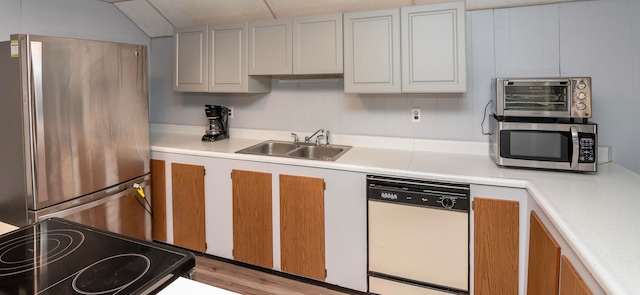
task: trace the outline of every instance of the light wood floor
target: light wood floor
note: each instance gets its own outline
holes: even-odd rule
[[[344,295],[350,293],[344,293],[322,287],[293,280],[259,271],[212,259],[196,255],[196,280],[203,283],[242,294],[255,295],[280,295],[303,294],[326,295]]]

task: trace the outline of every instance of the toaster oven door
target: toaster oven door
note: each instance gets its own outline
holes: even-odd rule
[[[498,115],[510,117],[537,117],[570,118],[571,100],[571,80],[540,80],[526,79],[522,80],[504,79],[498,79],[497,85],[498,91],[498,99],[497,103]]]

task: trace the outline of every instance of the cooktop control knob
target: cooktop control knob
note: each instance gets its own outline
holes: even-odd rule
[[[442,204],[443,207],[450,209],[455,205],[455,199],[453,199],[449,197],[440,197],[440,199],[438,202]]]
[[[586,87],[586,84],[583,82],[581,81],[577,83],[577,88],[582,90],[583,89],[587,88]]]
[[[586,109],[586,105],[583,103],[578,103],[577,105],[576,103],[576,108],[579,110],[584,110]]]
[[[577,94],[577,98],[581,100],[584,100],[586,98],[586,94],[581,92]]]

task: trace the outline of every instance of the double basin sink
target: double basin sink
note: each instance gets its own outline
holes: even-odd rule
[[[237,153],[244,154],[249,154],[284,157],[292,158],[316,160],[329,161],[334,161],[348,151],[352,146],[334,145],[318,145],[310,143],[291,142],[268,140],[247,148],[235,152]]]

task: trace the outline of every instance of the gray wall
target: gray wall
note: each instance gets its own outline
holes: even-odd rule
[[[234,127],[310,132],[318,128],[325,128],[337,133],[458,140],[486,141],[481,128],[484,108],[490,97],[492,78],[503,76],[591,76],[593,80],[593,121],[599,123],[599,144],[612,146],[614,161],[640,173],[640,70],[640,20],[636,16],[640,11],[640,0],[600,0],[467,12],[468,90],[467,94],[356,95],[343,93],[341,83],[297,84],[279,84],[274,78],[272,92],[265,95],[231,95],[174,93],[171,89],[172,57],[172,38],[152,39],[151,74],[151,122],[205,126],[203,104],[221,104],[234,107],[234,118],[229,124]],[[421,123],[410,123],[409,109],[413,106],[422,108],[423,116]]]
[[[93,0],[1,0],[0,5],[0,41],[9,40],[10,34],[20,33],[55,36],[119,42],[146,45],[150,45],[150,38],[112,4]]]

